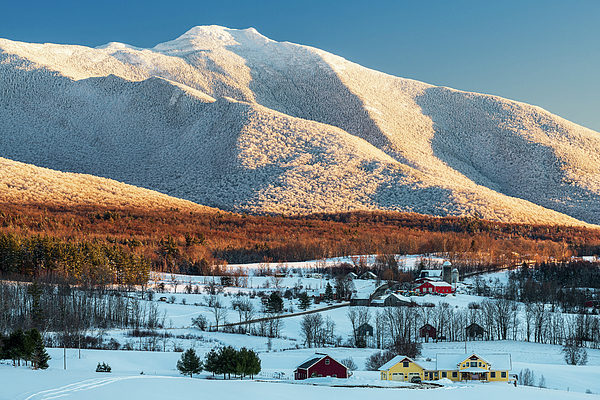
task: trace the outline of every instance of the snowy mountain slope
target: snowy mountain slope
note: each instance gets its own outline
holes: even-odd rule
[[[73,206],[98,205],[121,208],[169,209],[173,208],[198,212],[215,212],[216,210],[187,201],[175,198],[153,191],[125,184],[108,179],[87,175],[60,172],[0,158],[0,203],[40,203],[48,205]]]
[[[462,92],[378,73],[315,48],[269,40],[253,29],[237,30],[213,26],[193,28],[178,39],[144,50],[114,42],[96,49],[77,46],[30,44],[0,40],[0,156],[55,169],[104,176],[220,208],[240,211],[298,213],[360,209],[404,210],[439,215],[478,214],[485,218],[514,222],[549,223],[600,223],[599,134],[571,123],[538,108],[492,96]]]

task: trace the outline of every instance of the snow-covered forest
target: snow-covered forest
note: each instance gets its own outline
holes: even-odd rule
[[[147,50],[113,42],[98,48],[49,44],[30,44],[0,39],[0,156],[46,168],[105,177],[206,205],[240,212],[301,214],[355,210],[394,210],[436,215],[474,215],[494,221],[573,224],[598,223],[599,167],[600,140],[597,132],[578,126],[537,107],[492,96],[458,91],[379,73],[317,49],[268,39],[252,29],[236,30],[215,26],[196,27],[178,38]]]

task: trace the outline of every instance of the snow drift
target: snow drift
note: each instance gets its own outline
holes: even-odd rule
[[[53,169],[102,176],[218,208],[255,213],[301,213],[372,209],[410,211],[436,215],[475,215],[489,219],[510,222],[578,224],[600,224],[600,135],[533,106],[492,96],[458,91],[379,73],[312,47],[272,41],[252,29],[238,30],[209,26],[193,28],[177,39],[146,50],[114,42],[98,48],[49,44],[29,44],[0,39],[0,156]]]

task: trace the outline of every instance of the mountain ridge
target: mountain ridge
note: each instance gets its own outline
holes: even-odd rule
[[[114,42],[94,49],[81,46],[30,44],[0,40],[0,79],[5,88],[0,96],[0,156],[49,168],[108,177],[222,209],[256,213],[308,213],[374,209],[416,212],[437,215],[475,215],[504,222],[600,224],[600,134],[555,116],[538,107],[496,97],[435,86],[374,71],[316,48],[268,39],[251,28],[240,31],[214,26],[193,28],[178,38],[146,50]]]

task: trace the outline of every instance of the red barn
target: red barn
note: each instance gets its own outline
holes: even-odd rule
[[[348,378],[348,368],[328,355],[326,354],[316,353],[315,355],[298,366],[294,372],[294,378],[297,380],[301,380],[313,377],[325,377]]]
[[[436,328],[429,324],[426,324],[420,328],[419,333],[420,331],[420,336],[421,338],[425,338],[425,340],[427,343],[429,338],[436,339],[437,335],[437,333]]]
[[[415,288],[415,291],[422,293],[445,293],[449,294],[452,293],[452,286],[446,282],[442,281],[426,281],[420,285]]]

